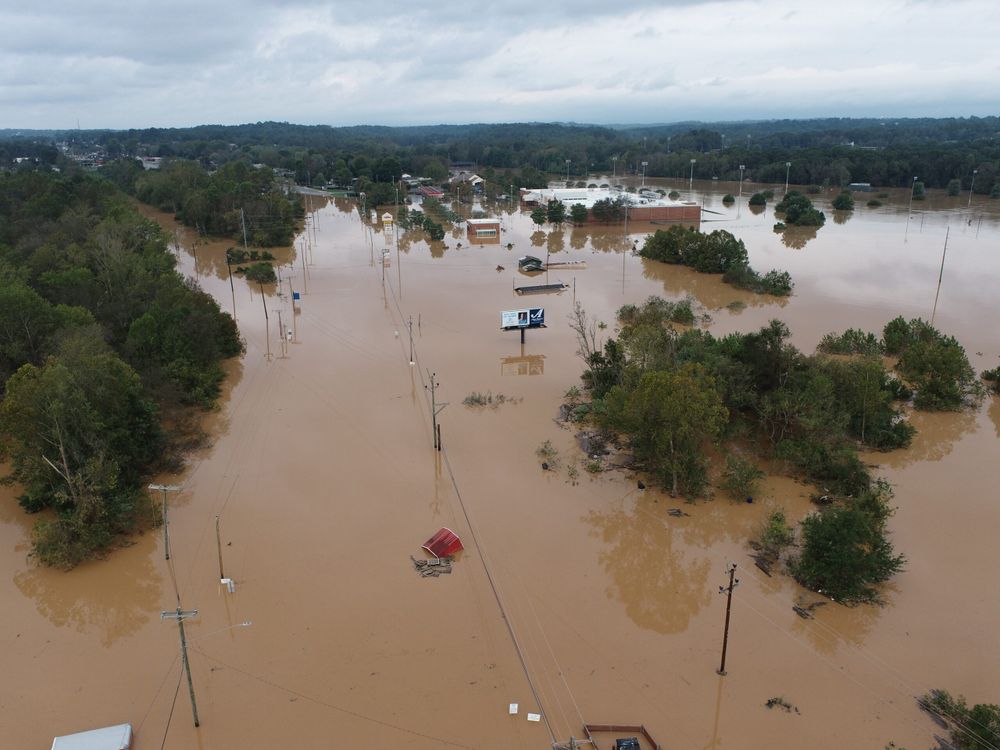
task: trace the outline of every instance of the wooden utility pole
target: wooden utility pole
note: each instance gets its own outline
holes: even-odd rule
[[[412,315],[411,315],[408,322],[410,351],[409,358],[409,363],[411,366],[415,365],[413,350],[413,326]]]
[[[303,243],[302,251],[301,255],[303,275],[304,293],[308,293],[307,276],[306,264],[305,255],[305,243]]]
[[[285,330],[283,326],[282,312],[279,308],[278,312],[279,324],[279,335],[280,339],[279,341],[281,354],[280,356],[285,359],[286,353]]]
[[[432,401],[432,433],[434,440],[434,448],[440,452],[441,448],[440,431],[437,422],[437,415],[448,405],[447,401],[440,404],[436,403],[436,389],[439,385],[436,381],[436,373],[431,373],[428,371],[430,385],[424,387],[430,390]]]
[[[169,548],[168,527],[168,517],[167,492],[180,492],[182,487],[174,485],[150,484],[148,489],[162,492],[162,518],[163,536],[165,560],[170,560]]]
[[[289,293],[291,301],[293,321],[293,341],[297,341],[297,324],[295,312],[295,294],[292,285],[292,281],[290,277],[288,281],[289,289]]]
[[[737,565],[734,561],[728,568],[729,581],[728,586],[719,586],[719,594],[727,593],[727,604],[725,620],[724,635],[720,668],[716,671],[720,676],[726,676],[726,668],[725,670],[730,621],[732,598],[732,594],[735,587],[739,585],[739,580],[734,578]]]
[[[932,312],[931,325],[933,327],[936,315],[936,310],[941,286],[943,278],[943,272],[945,265],[945,261],[946,257],[948,240],[950,232],[950,226],[946,228],[946,236],[942,255],[942,259],[939,273],[939,277],[936,290],[934,303]]]
[[[220,518],[217,514],[215,518],[215,525],[217,541],[218,558],[219,566],[219,573],[220,581],[225,579],[221,546]]]
[[[182,656],[183,667],[186,673],[192,709],[194,725],[197,729],[200,725],[188,657],[186,641],[183,623],[184,619],[197,616],[199,610],[183,611],[178,603],[175,612],[161,611],[161,620],[168,619],[176,619],[178,624]]]
[[[236,305],[234,284],[233,280],[230,253],[227,249],[226,255],[226,259],[228,272],[232,295],[233,309],[233,318],[236,322]]]
[[[270,349],[269,328],[269,320],[264,291],[262,282],[259,282],[260,289],[262,297],[262,302],[264,309],[265,316],[266,340],[266,358],[269,362],[272,357]]]
[[[241,225],[244,243],[244,247],[246,250],[248,246],[244,212],[244,210],[241,206],[240,212],[241,220]]]

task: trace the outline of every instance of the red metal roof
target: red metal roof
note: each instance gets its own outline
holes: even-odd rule
[[[452,531],[445,527],[443,527],[421,546],[431,554],[438,558],[451,555],[464,549],[459,537]]]

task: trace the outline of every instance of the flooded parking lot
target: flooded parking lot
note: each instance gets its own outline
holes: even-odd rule
[[[185,488],[170,498],[170,562],[157,531],[135,537],[133,545],[68,573],[36,568],[26,560],[30,523],[5,487],[0,512],[5,679],[0,690],[0,711],[10,747],[43,747],[56,734],[131,720],[140,749],[158,747],[172,713],[166,748],[286,747],[538,748],[581,735],[583,722],[644,724],[665,747],[910,747],[930,747],[936,726],[914,706],[913,696],[939,686],[978,702],[997,702],[1000,609],[989,556],[1000,520],[1000,407],[995,397],[968,414],[912,414],[918,433],[910,449],[864,456],[895,487],[898,510],[888,527],[908,566],[887,588],[885,608],[820,606],[813,621],[798,618],[791,605],[820,599],[781,574],[769,578],[751,564],[746,544],[771,509],[782,508],[795,520],[810,511],[809,487],[783,477],[769,477],[762,501],[748,506],[720,496],[688,506],[638,484],[627,472],[587,473],[573,434],[554,420],[566,389],[578,383],[582,366],[567,318],[577,300],[612,333],[615,310],[655,294],[677,299],[691,294],[715,335],[785,320],[798,347],[811,352],[824,333],[854,327],[877,331],[895,315],[929,318],[962,343],[977,371],[1000,364],[995,321],[1000,313],[1000,211],[995,200],[935,197],[910,210],[905,192],[876,207],[833,216],[829,194],[817,198],[829,221],[817,232],[775,234],[772,207],[759,214],[721,202],[737,186],[704,184],[693,195],[709,209],[702,229],[725,228],[744,240],[756,270],[788,269],[796,285],[791,299],[775,299],[733,289],[715,277],[638,258],[629,251],[655,225],[539,229],[515,205],[475,206],[502,217],[500,242],[480,245],[457,229],[437,244],[363,223],[352,200],[312,198],[310,225],[281,260],[280,283],[261,292],[237,277],[231,291],[223,242],[205,242],[177,227],[179,267],[236,314],[248,352],[231,370],[224,404],[207,421],[213,444],[195,454],[182,476],[156,478]],[[441,525],[454,529],[466,543],[451,575],[422,580],[408,559]],[[587,263],[547,275],[568,285],[562,294],[516,297],[518,256],[545,255]],[[186,625],[202,727],[194,729],[183,686],[172,707],[180,666],[176,625],[159,614],[176,606],[178,593],[184,608],[200,610]],[[726,600],[717,593],[730,560],[740,565],[726,677],[716,675]],[[499,331],[499,311],[544,305],[549,328],[518,335]],[[444,451],[434,451],[428,393],[432,373],[436,381]],[[490,410],[461,405],[472,391],[504,394],[515,401]],[[548,439],[558,452],[558,470],[542,472],[535,449]],[[218,516],[225,574],[236,581],[234,594],[220,586],[215,524]],[[278,337],[278,311],[294,336],[284,353]],[[766,700],[780,695],[799,712],[767,709]]]

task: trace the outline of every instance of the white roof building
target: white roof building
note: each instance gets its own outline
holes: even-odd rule
[[[558,200],[569,206],[580,204],[590,210],[596,202],[607,199],[627,201],[630,207],[674,207],[698,205],[689,201],[676,201],[647,190],[637,193],[630,193],[621,189],[599,188],[544,188],[546,189],[522,190],[521,201],[528,203],[546,204],[551,201]]]

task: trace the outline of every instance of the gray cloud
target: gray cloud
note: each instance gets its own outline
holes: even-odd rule
[[[524,0],[484,4],[292,0],[263,0],[153,3],[98,0],[85,4],[60,0],[32,6],[0,0],[0,127],[63,127],[80,118],[83,127],[163,126],[276,119],[302,122],[415,124],[454,121],[567,120],[601,122],[686,119],[889,114],[993,114],[1000,109],[996,81],[1000,60],[995,41],[1000,30],[1000,9],[990,0],[959,0],[955,2],[843,0],[837,7],[780,0],[723,0],[686,2],[581,0],[572,6]],[[940,31],[962,27],[961,36]]]

